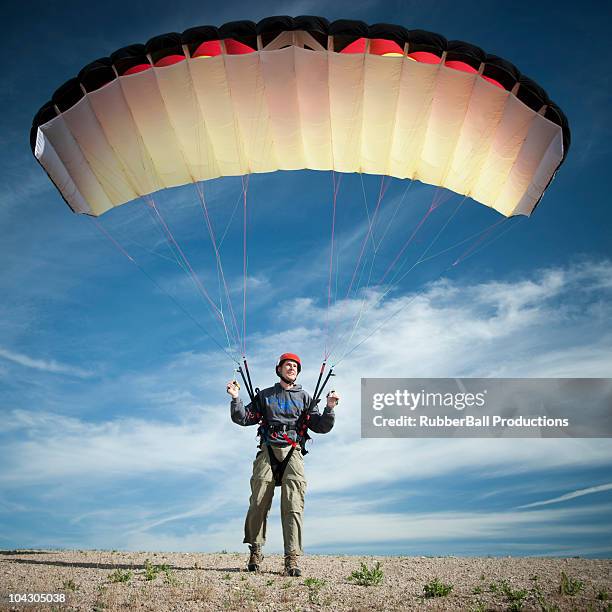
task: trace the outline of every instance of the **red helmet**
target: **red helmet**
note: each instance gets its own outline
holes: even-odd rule
[[[301,372],[301,361],[298,355],[291,353],[283,353],[279,358],[276,367],[276,372],[278,376],[280,366],[285,362],[283,361],[291,360],[297,362],[298,374]]]

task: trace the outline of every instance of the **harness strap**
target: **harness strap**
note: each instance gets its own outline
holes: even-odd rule
[[[296,443],[286,437],[292,444],[291,448],[285,458],[281,461],[278,460],[273,451],[271,446],[267,445],[271,468],[274,478],[275,486],[282,486],[282,479],[286,468],[297,445]]]
[[[259,388],[256,388],[254,397],[252,401],[256,404],[259,421],[259,426],[257,434],[260,438],[259,448],[263,444],[265,439],[264,432],[266,432],[269,439],[278,439],[279,435],[292,447],[289,453],[283,462],[279,462],[270,450],[270,446],[268,445],[270,461],[275,478],[276,486],[280,486],[284,471],[289,458],[298,444],[289,437],[286,432],[290,430],[295,430],[301,447],[300,449],[303,456],[309,453],[306,449],[306,442],[311,439],[308,433],[308,427],[311,416],[312,407],[317,405],[320,400],[313,398],[309,406],[304,409],[294,426],[275,426],[268,423],[266,418],[265,407],[262,402]],[[280,472],[280,476],[277,478],[275,471],[276,464],[284,464]],[[329,372],[322,386],[321,391],[329,379],[330,374]]]

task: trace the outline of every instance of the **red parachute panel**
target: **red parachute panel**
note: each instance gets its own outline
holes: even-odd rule
[[[123,75],[129,75],[139,73],[151,68],[152,67],[151,65],[147,63],[148,64],[138,64],[134,66],[133,66],[124,72]]]
[[[235,55],[253,53],[255,49],[245,44],[240,42],[233,39],[225,39],[225,46],[227,54],[231,55]]]
[[[430,64],[440,64],[441,58],[434,54],[429,52],[423,51],[416,51],[418,52],[409,53],[408,56],[415,60],[419,62]]]
[[[157,67],[163,67],[172,65],[180,62],[185,60],[185,56],[181,55],[169,55],[164,57],[157,61],[154,65]]]
[[[348,45],[343,49],[342,49],[341,53],[365,53],[366,48],[367,40],[366,38],[359,38]]]
[[[403,48],[399,44],[394,41],[385,39],[371,39],[370,44],[370,53],[375,55],[398,54],[403,55]]]
[[[206,41],[200,44],[192,55],[193,58],[200,57],[212,57],[217,56],[222,54],[221,44],[219,40],[212,40],[210,41]]]

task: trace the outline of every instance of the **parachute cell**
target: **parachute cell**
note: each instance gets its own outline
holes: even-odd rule
[[[307,169],[370,173],[417,180],[456,191],[507,215],[530,215],[566,155],[569,144],[568,121],[543,90],[508,62],[461,41],[447,41],[440,35],[383,24],[368,26],[361,22],[340,21],[330,24],[320,17],[273,17],[259,23],[235,22],[219,28],[204,26],[156,37],[144,45],[133,45],[87,65],[76,78],[65,83],[35,117],[31,137],[33,152],[72,210],[96,216],[116,206],[164,188],[220,177],[286,170]]]

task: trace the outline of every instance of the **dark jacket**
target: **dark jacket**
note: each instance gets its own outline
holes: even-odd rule
[[[295,385],[287,390],[282,387],[279,382],[272,387],[264,389],[259,392],[261,407],[265,412],[265,417],[264,421],[274,429],[285,426],[287,435],[291,440],[299,442],[294,428],[303,410],[309,406],[311,399],[310,395],[302,389],[301,385]],[[254,425],[260,422],[261,418],[258,407],[250,403],[245,407],[241,398],[232,399],[230,406],[232,421],[242,426]],[[334,425],[335,416],[334,411],[326,407],[321,415],[317,407],[314,407],[310,414],[308,429],[317,433],[328,433]],[[263,430],[262,435],[262,443],[277,446],[287,446],[288,442],[281,436],[270,436],[268,431]]]

